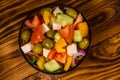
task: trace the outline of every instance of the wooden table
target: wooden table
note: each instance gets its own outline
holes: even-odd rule
[[[0,80],[40,80],[40,78],[43,80],[52,80],[56,79],[67,80],[120,80],[120,0],[57,0],[7,0],[0,0]],[[52,76],[54,75],[49,75],[38,72],[29,65],[24,59],[19,49],[18,40],[18,34],[20,27],[23,22],[23,21],[30,11],[35,8],[39,7],[46,4],[53,3],[62,3],[74,7],[83,13],[88,21],[90,25],[92,32],[92,40],[91,49],[89,54],[84,61],[78,68],[71,72],[66,74]]]

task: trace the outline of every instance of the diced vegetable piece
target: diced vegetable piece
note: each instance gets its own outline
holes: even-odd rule
[[[59,62],[61,63],[65,63],[66,62],[67,54],[66,52],[62,53],[59,53],[55,54],[55,55],[54,59]]]
[[[35,15],[33,21],[32,22],[32,26],[33,24],[34,28],[38,26],[40,23],[40,22],[37,15]]]
[[[59,7],[56,7],[54,11],[53,12],[53,13],[56,17],[56,14],[61,13],[63,13],[62,10],[61,11]]]
[[[32,23],[31,29],[32,27],[33,29],[37,27],[37,26],[42,24],[44,21],[42,16],[40,15],[35,15],[33,20]]]
[[[63,48],[67,45],[67,44],[65,40],[62,38],[58,40],[55,44],[55,48],[58,53],[62,53],[66,51],[67,50]]]
[[[78,45],[80,49],[86,49],[89,45],[89,43],[88,39],[84,38],[81,43],[80,41]]]
[[[53,49],[54,43],[54,41],[50,40],[52,39],[47,38],[43,40],[42,43],[43,47],[50,50],[52,47]]]
[[[40,56],[37,62],[37,64],[40,70],[44,70],[44,67],[45,61],[43,56]]]
[[[43,18],[45,22],[46,25],[48,25],[50,21],[51,13],[48,11],[44,11]]]
[[[70,25],[65,26],[63,29],[61,29],[58,31],[61,35],[66,41],[66,42],[70,44],[72,42],[73,38],[74,30],[74,26],[72,24]]]
[[[78,42],[82,41],[82,36],[80,30],[74,30],[74,34],[73,39],[74,42]]]
[[[74,26],[77,26],[77,24],[83,22],[83,18],[81,14],[79,14],[76,19],[74,23]]]
[[[49,52],[47,57],[49,58],[47,59],[51,59],[49,60],[54,59],[55,54],[57,53],[55,49],[53,48],[53,49],[49,51],[51,52]]]
[[[36,58],[32,58],[30,61],[31,64],[35,64],[37,61],[37,59]]]
[[[83,59],[84,56],[80,55],[76,57],[76,60],[80,60]]]
[[[50,72],[54,72],[62,68],[61,67],[59,64],[59,63],[56,62],[56,60],[52,60],[44,64],[45,69]]]
[[[67,54],[70,56],[74,56],[72,55],[77,54],[77,48],[76,44],[73,43],[67,46]]]
[[[53,39],[56,32],[54,30],[50,30],[46,33],[47,37],[48,37],[52,39]]]
[[[60,30],[62,26],[58,23],[55,21],[52,22],[53,28],[53,30]]]
[[[47,57],[50,51],[51,50],[49,50],[45,48],[43,48],[43,56],[46,57]]]
[[[62,25],[63,27],[67,25],[72,24],[74,19],[66,14],[57,14],[57,17],[56,22]]]
[[[41,15],[43,15],[45,11],[47,11],[51,13],[52,12],[52,8],[43,8],[40,12]]]
[[[55,33],[54,38],[55,42],[57,42],[61,37],[61,36],[57,31],[56,34]]]
[[[42,50],[43,52],[43,47],[41,43],[38,43],[34,45],[32,51],[37,54],[41,54]]]
[[[40,42],[44,39],[44,35],[42,34],[42,30],[43,30],[41,25],[37,26],[31,36],[31,43],[34,44]]]
[[[78,54],[83,55],[81,56],[86,56],[86,52],[83,50],[78,50]]]
[[[73,59],[80,60],[83,58],[84,55],[85,57],[86,53],[84,50],[78,50],[78,53],[74,55],[73,54]]]
[[[67,59],[66,64],[65,62],[64,70],[67,71],[68,71],[72,62],[72,56],[68,56]]]
[[[30,28],[34,28],[33,24],[32,26],[32,21],[33,20],[29,19],[24,22],[26,26],[28,26]]]
[[[77,16],[77,12],[72,8],[68,8],[66,11],[67,14],[71,16],[75,19]]]
[[[81,32],[82,37],[86,37],[88,34],[88,26],[86,22],[81,22],[83,23],[79,23],[78,26],[78,27]]]
[[[28,42],[30,40],[31,32],[30,30],[24,30],[21,35],[21,38],[26,42]]]
[[[22,51],[25,53],[27,53],[31,51],[33,46],[33,43],[32,45],[29,41],[29,43],[27,43],[21,47]]]
[[[43,28],[42,31],[43,34],[50,30],[48,26],[44,23],[42,25]]]

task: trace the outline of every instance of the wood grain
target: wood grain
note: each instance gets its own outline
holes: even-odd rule
[[[20,0],[0,0],[0,80],[20,80],[24,79],[28,80],[33,79],[38,79],[34,77],[43,77],[40,79],[44,79],[53,80],[56,78],[58,78],[62,80],[120,80],[120,0],[48,0]],[[69,5],[76,8],[77,9],[81,12],[82,12],[88,21],[89,25],[91,28],[92,35],[92,39],[91,50],[87,57],[81,65],[75,70],[69,73],[61,75],[56,75],[55,77],[50,75],[40,73],[36,73],[37,71],[30,66],[24,59],[19,50],[18,39],[18,37],[19,29],[25,18],[29,13],[32,10],[43,5],[53,2],[56,3],[62,3],[66,5]]]

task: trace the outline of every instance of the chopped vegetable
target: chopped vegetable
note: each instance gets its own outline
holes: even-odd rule
[[[63,48],[67,45],[67,44],[65,40],[62,38],[58,40],[55,44],[55,48],[58,53],[62,53],[66,51],[67,50]]]
[[[53,30],[49,30],[46,35],[48,36],[46,37],[53,39],[55,34],[55,31]]]
[[[56,34],[55,33],[54,38],[55,42],[57,42],[61,37],[61,36],[57,31]]]
[[[74,19],[68,15],[66,14],[57,14],[57,17],[56,22],[62,25],[63,27],[67,25],[72,24]]]
[[[80,49],[86,49],[88,47],[89,43],[88,39],[84,38],[81,43],[80,41],[78,45]]]
[[[43,48],[43,56],[47,58],[47,57],[49,53],[51,51],[45,48]]]
[[[21,38],[26,42],[28,42],[30,40],[31,32],[30,30],[24,30],[21,35]]]
[[[34,28],[33,24],[32,26],[32,21],[33,20],[29,19],[24,22],[26,26],[28,26],[30,28]]]
[[[74,26],[77,26],[79,22],[80,23],[83,22],[83,18],[81,14],[80,13],[77,17],[77,18],[74,23]]]
[[[57,61],[53,59],[53,60],[50,61],[44,64],[45,69],[50,72],[54,72],[62,68],[61,67],[59,64],[58,62],[57,64]]]
[[[46,25],[48,25],[50,21],[51,13],[50,12],[46,10],[45,12],[44,10],[43,18],[45,22]]]
[[[78,50],[78,54],[81,54],[82,56],[86,56],[86,52],[83,50]]]
[[[71,16],[75,19],[77,16],[77,12],[72,8],[68,8],[66,11],[67,14]]]
[[[33,21],[32,22],[33,28],[37,27],[40,23],[39,19],[38,19],[37,15],[35,15]]]
[[[61,11],[59,7],[56,7],[54,11],[53,12],[53,13],[55,16],[59,13],[63,13],[62,10]]]
[[[64,70],[67,71],[68,71],[72,62],[72,56],[68,56],[67,59],[66,64],[65,62]]]
[[[86,56],[86,52],[83,50],[78,50],[77,54],[73,55],[73,59],[80,60],[85,56]]]
[[[80,30],[74,30],[74,34],[73,39],[74,42],[78,42],[82,41],[82,38]]]
[[[52,11],[52,9],[50,8],[43,8],[40,12],[41,15],[43,15],[45,11],[48,11],[50,14]]]
[[[43,47],[50,50],[52,47],[53,49],[54,43],[54,41],[50,40],[52,39],[47,38],[43,40],[42,43]]]
[[[66,42],[70,44],[72,42],[73,38],[74,30],[74,26],[72,24],[70,25],[65,26],[63,29],[61,29],[58,31],[61,35],[66,41]]]
[[[65,63],[66,62],[67,54],[68,53],[64,52],[62,53],[56,53],[54,59],[59,62],[61,63]]]
[[[48,59],[51,59],[49,60],[54,59],[54,57],[57,52],[54,48],[51,50],[50,51],[48,54]]]
[[[72,55],[77,54],[77,48],[76,44],[73,43],[67,46],[67,54],[70,56],[74,56]]]
[[[29,41],[29,43],[27,43],[21,47],[22,51],[25,53],[27,53],[31,51],[33,46],[33,43],[32,45]]]
[[[42,26],[40,25],[38,26],[37,26],[31,36],[31,43],[34,44],[40,42],[44,39],[44,35],[42,33]]]
[[[33,49],[33,52],[37,54],[41,54],[41,53],[43,49],[42,44],[38,43],[34,45],[32,51]]]
[[[84,56],[80,55],[76,57],[76,60],[80,60],[83,59]]]
[[[88,33],[88,26],[86,22],[81,22],[83,23],[79,23],[78,26],[78,27],[81,32],[82,37],[87,37]]]
[[[44,70],[44,67],[45,61],[43,56],[40,56],[37,62],[37,64],[40,70]]]
[[[36,58],[32,58],[30,61],[31,64],[36,64],[37,60]]]

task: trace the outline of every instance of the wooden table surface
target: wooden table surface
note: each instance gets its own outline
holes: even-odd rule
[[[59,79],[64,80],[120,80],[120,0],[0,0],[0,80],[51,80],[55,80]],[[66,74],[58,75],[52,76],[54,75],[49,75],[38,72],[29,65],[24,59],[19,49],[18,40],[18,36],[20,27],[24,20],[31,10],[46,4],[53,3],[62,3],[74,7],[83,13],[88,21],[90,25],[92,32],[92,41],[90,53],[88,55],[81,65],[78,68],[71,72]]]

